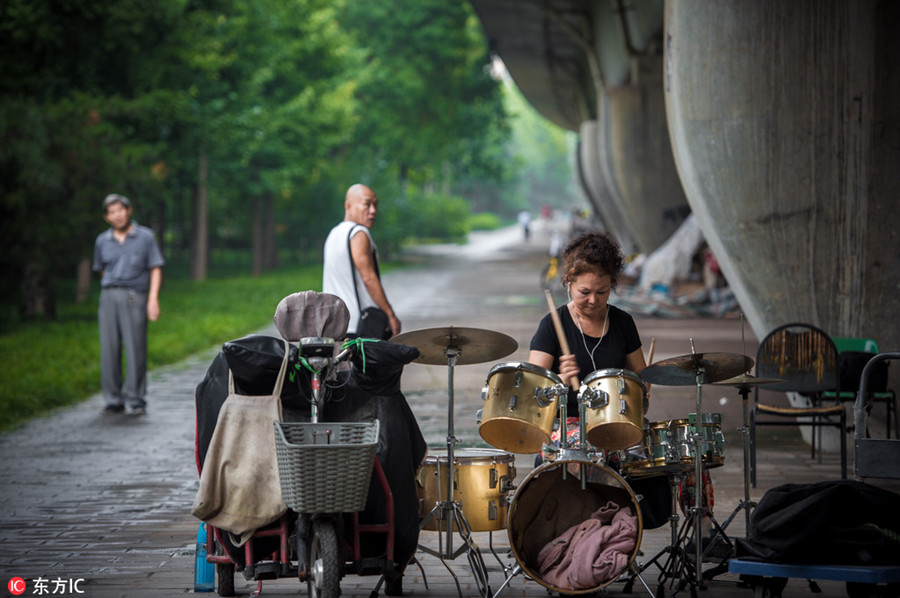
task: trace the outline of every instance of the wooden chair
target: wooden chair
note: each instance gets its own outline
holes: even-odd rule
[[[809,399],[809,406],[799,407],[782,407],[759,402],[759,386],[754,390],[754,403],[750,413],[750,470],[751,484],[756,487],[757,427],[762,426],[808,426],[812,428],[811,456],[815,458],[817,443],[819,447],[818,457],[821,461],[821,438],[816,435],[824,427],[835,427],[839,429],[841,466],[841,478],[846,480],[847,468],[846,434],[847,428],[844,406],[838,401],[826,405],[822,399],[824,392],[830,391],[835,398],[839,390],[838,365],[838,351],[829,335],[817,327],[803,323],[790,323],[775,328],[760,343],[756,358],[756,376],[760,378],[776,378],[785,380],[780,383],[767,385],[764,390],[800,393]]]
[[[863,369],[871,359],[881,352],[875,339],[850,337],[832,337],[838,352],[839,377],[840,389],[837,397],[842,402],[852,403],[856,401]],[[871,408],[872,403],[884,403],[886,410],[886,438],[890,439],[892,427],[900,434],[900,413],[897,409],[895,392],[888,388],[888,360],[879,360],[872,368],[867,386],[867,405]],[[823,398],[827,400],[836,398],[830,391],[824,391]]]

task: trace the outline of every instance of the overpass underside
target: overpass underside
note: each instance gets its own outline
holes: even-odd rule
[[[900,4],[873,0],[797,0],[792,2],[731,0],[470,0],[490,43],[529,102],[549,120],[579,134],[579,180],[603,226],[618,237],[626,249],[650,253],[669,237],[692,211],[758,338],[780,324],[801,320],[821,327],[833,336],[875,337],[883,351],[900,348],[900,287],[900,244],[896,224],[900,215],[900,76]]]

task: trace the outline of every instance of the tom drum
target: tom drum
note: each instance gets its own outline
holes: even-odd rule
[[[646,388],[642,380],[633,372],[623,369],[604,369],[593,372],[584,380],[579,396],[579,401],[585,401],[587,405],[586,423],[586,436],[589,443],[596,447],[607,450],[623,450],[639,444],[643,437],[643,404],[646,393]]]
[[[479,434],[491,446],[514,453],[528,454],[541,452],[542,445],[549,442],[557,412],[558,395],[565,394],[566,388],[559,377],[549,370],[524,362],[511,362],[496,365],[490,371],[481,395],[485,402],[479,427]]]

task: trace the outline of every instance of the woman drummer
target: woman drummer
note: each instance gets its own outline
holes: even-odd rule
[[[610,293],[616,288],[618,276],[624,268],[624,258],[617,242],[609,234],[590,232],[579,235],[564,249],[561,279],[567,290],[568,302],[557,310],[563,334],[572,353],[564,356],[551,314],[546,315],[539,324],[530,344],[529,363],[557,373],[564,382],[572,384],[595,371],[608,368],[627,369],[637,374],[646,367],[640,336],[632,316],[620,308],[609,304]],[[567,425],[570,447],[577,439],[579,425],[577,395],[577,385],[569,389],[567,404]],[[558,433],[554,432],[553,443],[558,442]]]
[[[617,287],[617,279],[624,266],[624,258],[617,242],[607,233],[586,232],[573,239],[564,250],[561,279],[567,290],[568,302],[557,310],[563,333],[572,354],[563,354],[551,313],[546,315],[539,324],[530,344],[529,363],[557,372],[563,381],[570,384],[597,370],[612,368],[629,370],[638,375],[646,366],[640,338],[633,316],[609,303],[610,294]],[[576,446],[580,441],[578,410],[578,387],[569,387],[567,405],[567,436],[570,446]],[[679,502],[684,513],[693,503],[693,475],[684,475],[679,487]],[[708,470],[704,470],[704,504],[711,514],[714,502],[712,485]],[[632,485],[638,482],[647,483],[647,490],[653,487],[652,482],[663,480],[656,493],[668,493],[668,486],[664,478],[657,477],[643,480],[629,480]],[[559,447],[559,431],[554,431],[550,440]],[[668,508],[668,498],[661,497],[659,504]],[[666,513],[660,513],[656,520],[664,523]],[[547,459],[549,455],[546,446],[540,457]],[[648,405],[645,401],[642,412],[647,413]],[[645,383],[648,398],[650,385]],[[707,528],[708,522],[704,517],[703,526]]]

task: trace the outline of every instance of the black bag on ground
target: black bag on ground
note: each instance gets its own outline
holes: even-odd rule
[[[738,556],[750,556],[781,563],[829,565],[892,565],[900,562],[900,495],[878,487],[852,480],[841,480],[806,484],[784,484],[767,491],[752,514],[747,540],[737,538]]]

